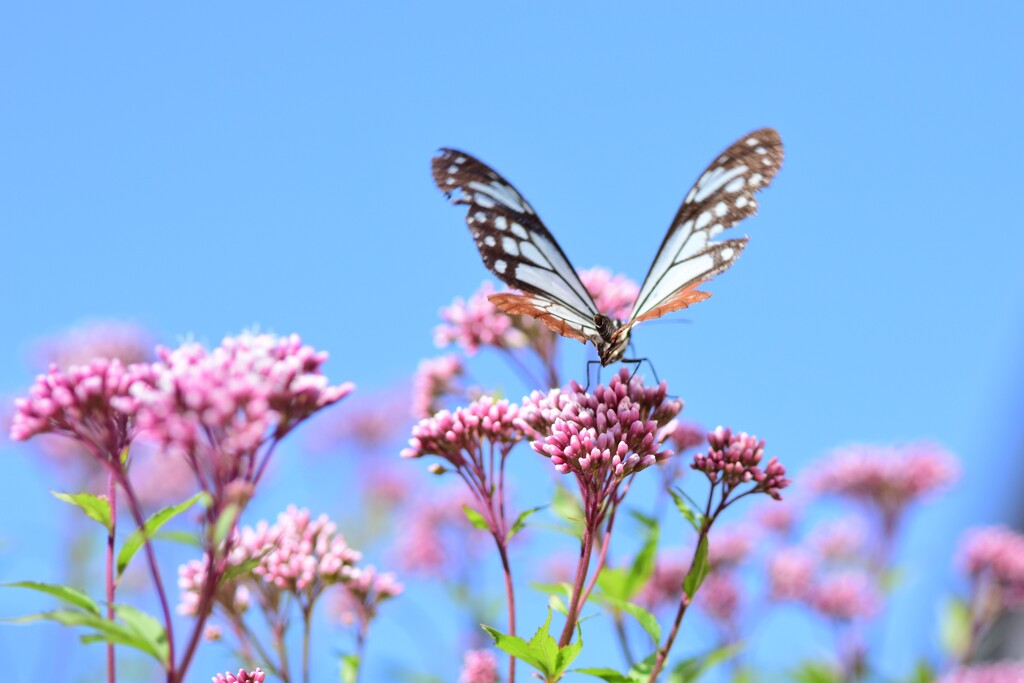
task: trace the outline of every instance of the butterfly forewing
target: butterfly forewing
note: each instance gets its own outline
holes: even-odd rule
[[[754,194],[769,184],[781,166],[783,155],[781,140],[774,129],[766,128],[752,132],[732,144],[707,168],[687,194],[662,244],[642,286],[627,326],[660,316],[706,298],[709,294],[695,290],[697,286],[730,267],[744,248],[747,238],[718,241],[711,241],[714,236],[756,212],[757,204]]]
[[[514,289],[522,291],[522,295],[507,293],[492,296],[494,303],[507,313],[532,315],[560,334],[585,341],[597,334],[595,323],[597,308],[563,251],[529,204],[515,188],[495,171],[470,155],[456,150],[442,149],[433,160],[432,169],[435,183],[454,203],[467,205],[467,223],[486,266],[501,280]]]

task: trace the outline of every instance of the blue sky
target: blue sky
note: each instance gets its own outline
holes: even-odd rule
[[[533,204],[577,267],[600,265],[641,279],[679,203],[703,166],[736,137],[763,125],[777,127],[787,148],[784,168],[761,200],[761,214],[737,228],[752,240],[736,266],[712,284],[713,298],[686,312],[689,325],[645,325],[634,336],[696,420],[758,432],[796,471],[837,444],[937,439],[964,459],[964,479],[955,493],[929,505],[908,529],[907,557],[922,559],[911,605],[892,617],[897,625],[931,624],[930,597],[950,580],[949,557],[958,530],[1011,515],[1020,479],[1024,273],[1018,197],[1023,180],[1021,9],[1018,4],[767,3],[496,5],[456,2],[351,6],[316,4],[288,10],[250,3],[152,7],[37,3],[0,8],[0,390],[15,395],[32,381],[25,357],[32,341],[94,317],[143,323],[170,344],[187,334],[211,342],[250,326],[295,333],[332,354],[327,373],[368,390],[400,383],[432,348],[437,308],[473,290],[487,277],[458,212],[443,201],[429,178],[429,158],[440,145],[468,150],[504,173]],[[0,520],[27,519],[24,526],[2,522],[4,581],[45,573],[55,507],[42,473],[18,447],[5,446]],[[339,492],[303,489],[282,474],[276,498],[326,506]],[[0,637],[0,651],[37,652],[44,631],[22,630]],[[573,346],[565,367],[583,367],[584,350]],[[929,633],[907,637],[912,648],[926,647]]]

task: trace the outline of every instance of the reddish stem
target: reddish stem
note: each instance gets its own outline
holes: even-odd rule
[[[575,578],[565,626],[559,640],[559,648],[565,647],[570,643],[581,605],[581,599],[584,589],[584,584],[592,553],[594,538],[593,522],[589,522],[584,528],[583,538],[581,542],[581,554]]]
[[[110,527],[108,531],[106,567],[107,620],[113,622],[115,618],[115,592],[116,588],[114,576],[114,571],[117,509],[116,505],[117,495],[115,474],[111,472],[108,475],[108,499],[110,510]],[[113,642],[107,642],[107,677],[109,683],[116,683],[116,669],[115,646]]]

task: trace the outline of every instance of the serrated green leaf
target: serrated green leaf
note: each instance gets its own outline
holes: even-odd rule
[[[559,649],[556,660],[555,676],[556,680],[560,678],[579,654],[583,647],[582,635],[578,633],[577,640]]]
[[[96,615],[101,615],[101,610],[98,604],[87,595],[73,588],[61,585],[29,581],[23,581],[14,583],[2,584],[6,587],[13,587],[24,588],[48,594],[58,598],[71,606],[78,607]]]
[[[528,642],[531,653],[541,665],[538,669],[548,677],[552,676],[557,670],[557,659],[559,650],[557,641],[550,634],[549,629],[553,614],[549,608],[547,619],[537,630]]]
[[[155,618],[129,605],[115,605],[115,615],[123,622],[125,626],[139,637],[140,641],[146,644],[146,651],[156,657],[162,664],[167,665],[168,650],[167,635],[162,624]]]
[[[652,639],[654,646],[657,647],[660,642],[661,630],[656,617],[644,608],[642,606],[601,593],[593,594],[593,599],[600,604],[605,604],[617,613],[624,612],[634,617],[640,624]]]
[[[133,629],[115,621],[109,621],[98,615],[83,611],[67,609],[29,615],[16,618],[2,620],[8,623],[25,624],[41,621],[52,621],[67,626],[78,626],[92,629],[96,632],[82,635],[84,643],[111,643],[139,650],[154,657],[161,665],[165,665],[166,651],[162,654],[158,651],[154,651],[149,642]]]
[[[109,533],[113,527],[112,519],[109,501],[106,497],[87,493],[68,494],[51,490],[51,494],[58,499],[75,506],[82,510],[88,517],[100,523]]]
[[[574,673],[579,673],[594,676],[603,680],[609,683],[631,683],[631,679],[625,675],[609,668],[583,668],[581,669],[573,669]]]
[[[520,513],[510,530],[508,538],[511,538],[525,527],[526,520],[535,513],[548,507],[547,505],[543,505],[526,510]]]
[[[534,656],[527,642],[520,637],[504,634],[497,630],[486,625],[481,625],[484,630],[492,637],[496,646],[506,653],[516,658],[521,660],[539,670],[541,670],[541,665]]]
[[[627,587],[628,583],[628,571],[624,568],[618,568],[606,566],[601,569],[597,579],[597,585],[604,594],[610,597],[621,600],[629,600]]]
[[[356,683],[360,665],[360,659],[358,655],[352,654],[340,657],[340,678],[343,683]]]
[[[708,574],[710,567],[708,559],[708,538],[705,534],[701,539],[696,550],[691,566],[684,581],[683,588],[687,595],[692,599]]]
[[[166,507],[155,513],[146,521],[141,529],[137,529],[130,534],[118,554],[116,563],[117,569],[117,577],[121,576],[132,558],[145,543],[147,538],[153,538],[154,534],[169,521],[187,510],[207,494],[201,492],[196,494],[178,505]]]
[[[739,645],[735,644],[713,649],[705,654],[689,658],[676,665],[669,674],[668,683],[693,683],[704,673],[718,664],[735,656],[742,649]]]
[[[227,569],[221,577],[220,583],[224,584],[240,576],[246,575],[259,565],[261,560],[266,553],[270,552],[274,549],[272,548],[261,553],[259,557],[252,558],[238,565],[233,566]]]
[[[944,605],[939,618],[939,631],[940,641],[944,651],[954,660],[960,660],[966,653],[970,645],[971,637],[971,610],[969,604],[961,599],[951,598]]]
[[[695,530],[699,533],[703,524],[703,515],[696,510],[696,505],[691,506],[687,496],[683,490],[677,487],[669,491],[677,508],[682,515],[691,525]]]
[[[654,652],[632,666],[627,675],[628,679],[631,683],[646,683],[649,679],[657,657],[657,652]]]
[[[548,601],[548,606],[554,610],[567,617],[568,615],[568,608],[558,595],[550,594]]]
[[[489,531],[490,528],[486,520],[479,511],[467,505],[463,505],[462,508],[468,521],[476,528],[485,531]]]

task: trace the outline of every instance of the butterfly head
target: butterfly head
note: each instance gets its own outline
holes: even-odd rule
[[[602,366],[607,366],[623,357],[629,342],[630,328],[619,321],[599,313],[595,317],[595,325],[598,331],[599,337],[593,341],[598,353]]]

